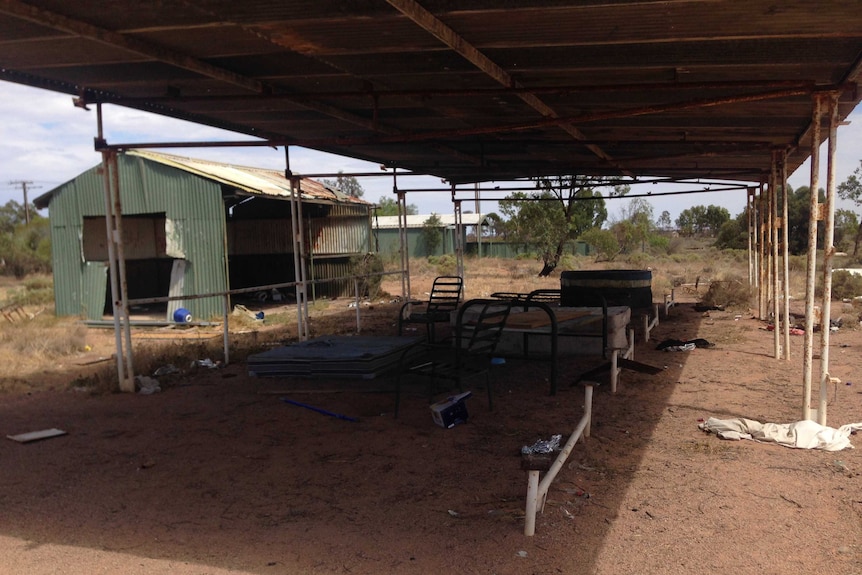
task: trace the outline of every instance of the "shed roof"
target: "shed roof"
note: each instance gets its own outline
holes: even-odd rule
[[[368,160],[461,183],[560,174],[721,178],[759,182],[768,173],[774,150],[787,151],[789,173],[808,157],[812,139],[812,98],[816,93],[838,98],[838,120],[846,118],[862,97],[862,13],[857,0],[785,1],[522,0],[518,2],[417,0],[358,1],[354,0],[193,0],[185,2],[7,0],[0,2],[0,78],[75,95],[81,104],[109,102],[233,130],[281,145],[298,145]]]
[[[406,228],[422,228],[424,224],[432,215],[436,215],[440,220],[443,227],[455,227],[455,218],[454,214],[427,214],[423,215],[406,215]],[[373,224],[375,228],[384,229],[399,229],[399,216],[379,216],[374,219]],[[484,225],[488,214],[467,213],[463,213],[461,219],[463,225]]]
[[[129,150],[128,154],[188,172],[231,187],[239,193],[251,196],[266,197],[278,199],[290,199],[291,192],[290,182],[281,171],[243,166],[156,152],[149,150]],[[320,182],[309,178],[300,178],[300,197],[305,201],[371,205],[367,202],[357,197],[350,196]],[[33,203],[40,209],[47,207],[53,195],[63,184],[36,198]]]

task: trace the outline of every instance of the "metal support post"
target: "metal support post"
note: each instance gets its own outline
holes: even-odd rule
[[[291,191],[290,203],[291,211],[291,240],[294,254],[294,269],[295,293],[297,309],[297,336],[300,341],[304,341],[308,338],[307,318],[307,307],[305,306],[306,292],[303,280],[304,274],[303,270],[302,249],[301,192],[301,188],[299,178],[295,177],[290,169],[289,154],[289,147],[285,145],[285,177],[290,181]]]
[[[837,95],[831,94],[828,100],[829,135],[828,140],[827,173],[827,181],[825,211],[824,256],[822,298],[821,329],[820,386],[818,413],[818,423],[825,426],[827,421],[828,387],[831,379],[829,373],[829,355],[832,282],[833,261],[835,254],[834,240],[836,180],[835,171],[835,156],[837,144],[837,128],[838,124]]]
[[[758,212],[759,216],[758,221],[760,228],[758,235],[759,240],[760,266],[757,272],[760,277],[758,294],[757,317],[762,320],[767,320],[767,295],[769,292],[769,282],[766,272],[769,268],[769,250],[767,244],[767,239],[769,236],[767,233],[769,215],[769,211],[766,200],[766,189],[762,182],[760,185],[760,198]]]
[[[786,165],[786,159],[787,153],[785,149],[781,154],[780,159],[780,180],[782,204],[782,229],[781,233],[782,241],[783,283],[783,315],[785,319],[783,326],[784,352],[783,356],[787,361],[790,357],[790,295],[789,262],[789,227],[788,220],[789,208]]]
[[[774,340],[774,356],[777,360],[782,355],[780,326],[788,320],[785,316],[782,322],[780,302],[779,262],[778,255],[780,223],[778,213],[778,154],[774,151],[772,155],[772,163],[770,173],[770,211],[772,224],[771,229],[771,262],[770,275],[772,279],[772,312],[774,320],[773,336]]]
[[[455,229],[454,247],[456,258],[457,275],[463,279],[465,275],[464,266],[463,232],[462,215],[461,200],[453,200],[454,209]],[[455,188],[453,183],[452,188],[453,197]]]
[[[126,362],[125,360],[126,380],[119,383],[122,391],[134,392],[135,385],[134,380],[133,355],[131,336],[131,330],[128,303],[128,294],[124,250],[122,218],[122,204],[120,192],[119,166],[116,152],[109,155],[112,174],[112,180],[114,237],[119,276],[119,309],[123,326],[123,334],[125,342]]]
[[[802,419],[807,420],[811,418],[810,402],[811,400],[812,382],[813,340],[817,233],[817,224],[819,217],[820,206],[818,200],[819,176],[820,163],[819,154],[821,135],[821,95],[817,93],[814,97],[811,136],[810,165],[810,193],[809,204],[810,210],[808,236],[806,287],[805,326],[803,358],[803,396]]]
[[[398,216],[401,264],[402,280],[402,295],[404,302],[409,301],[411,294],[409,266],[409,250],[407,234],[407,215],[406,196],[405,192],[399,191],[394,183],[393,191],[397,194]]]
[[[756,284],[755,280],[754,267],[755,258],[753,249],[755,244],[753,236],[754,234],[753,217],[754,211],[754,196],[755,192],[754,188],[748,188],[746,196],[746,203],[748,239],[748,284],[750,288]]]

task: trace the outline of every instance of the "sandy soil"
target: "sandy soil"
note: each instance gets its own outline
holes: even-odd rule
[[[592,436],[578,444],[550,492],[533,538],[523,536],[526,475],[520,468],[519,447],[558,433],[569,435],[581,415],[583,391],[569,382],[599,360],[584,357],[566,360],[558,395],[548,396],[547,363],[510,360],[495,371],[496,409],[490,413],[477,380],[468,423],[446,430],[435,426],[419,386],[403,400],[401,416],[393,419],[392,378],[364,382],[250,378],[242,361],[219,370],[200,370],[163,380],[164,391],[153,395],[90,395],[58,385],[0,394],[0,432],[4,435],[57,427],[69,435],[23,445],[6,439],[0,442],[0,574],[174,573],[178,574],[445,573],[518,574],[590,573],[603,575],[714,572],[730,573],[852,575],[862,572],[862,451],[806,451],[759,443],[723,441],[699,431],[698,422],[711,416],[787,423],[801,418],[802,337],[793,336],[791,362],[771,359],[772,335],[746,313],[712,311],[707,318],[683,303],[654,331],[652,342],[637,344],[637,360],[667,368],[654,376],[625,371],[616,395],[604,386],[596,390]],[[832,336],[830,371],[843,382],[828,389],[830,426],[862,421],[862,330],[845,327]],[[714,342],[716,347],[680,353],[654,350],[661,339],[698,337]],[[374,331],[394,333],[395,305],[378,307]],[[354,423],[283,403],[282,396],[359,419]],[[335,320],[349,325],[352,311]]]

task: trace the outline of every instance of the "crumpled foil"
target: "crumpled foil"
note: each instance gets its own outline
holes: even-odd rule
[[[523,446],[521,449],[521,453],[525,455],[550,453],[559,449],[562,435],[553,435],[549,440],[539,440],[529,446]]]

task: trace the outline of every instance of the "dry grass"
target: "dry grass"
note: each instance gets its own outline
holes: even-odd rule
[[[87,328],[76,321],[59,320],[50,315],[42,314],[30,320],[21,320],[14,323],[4,322],[0,328],[0,362],[7,364],[15,359],[29,356],[35,359],[53,359],[84,350],[87,343]]]
[[[744,306],[748,294],[746,281],[748,269],[747,255],[699,247],[650,258],[645,266],[625,261],[597,264],[591,257],[567,255],[552,277],[538,278],[541,262],[531,259],[466,258],[465,263],[465,294],[467,298],[488,297],[495,292],[521,292],[560,287],[559,272],[570,269],[623,269],[646,268],[652,271],[654,301],[660,301],[674,287],[697,282],[702,286],[697,296],[702,297],[708,292],[714,303]],[[53,318],[50,307],[33,319],[12,324],[0,324],[0,392],[15,382],[34,379],[33,374],[42,374],[63,364],[67,366],[96,352],[82,353],[91,339],[102,343],[98,354],[110,356],[113,348],[112,336],[105,330],[95,334],[77,321]],[[237,362],[276,343],[296,340],[296,307],[287,305],[268,311],[264,322],[237,313],[230,317],[231,359]],[[220,330],[215,330],[212,338],[188,342],[135,340],[135,372],[141,374],[151,374],[160,367],[171,364],[187,372],[192,362],[199,359],[220,360],[223,354]],[[381,287],[383,291],[378,301],[367,302],[362,312],[363,333],[393,333],[398,304],[384,303],[402,292],[399,276],[385,276]],[[310,323],[312,336],[327,333],[350,333],[356,328],[348,304],[351,299],[319,300],[310,306]],[[447,258],[426,259],[411,259],[411,296],[416,299],[425,299],[435,276],[453,273]],[[72,383],[96,392],[114,391],[116,387],[116,369],[112,361],[89,368]],[[41,291],[46,284],[46,277],[16,283],[0,277],[0,293],[7,295]],[[791,286],[804,286],[804,269],[791,271]],[[858,315],[850,305],[847,314]],[[28,308],[31,314],[40,308]]]

